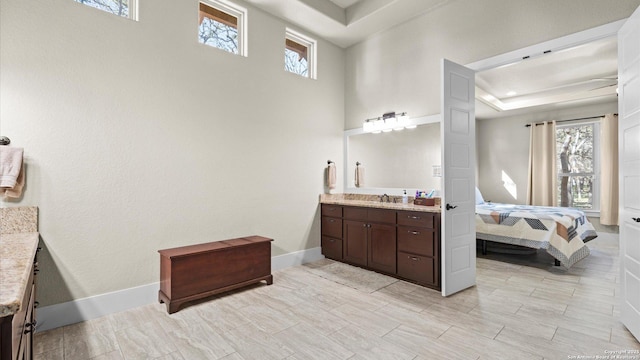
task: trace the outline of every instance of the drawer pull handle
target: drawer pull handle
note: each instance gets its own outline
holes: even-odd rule
[[[417,216],[407,216],[407,218],[415,220],[418,220],[422,218],[418,216]]]
[[[408,258],[414,261],[418,261],[420,259],[417,257],[408,256]]]
[[[408,231],[408,233],[410,233],[414,235],[418,235],[421,233],[417,231]]]
[[[336,221],[333,219],[329,219],[329,223],[330,222],[332,223]]]
[[[36,326],[37,321],[34,320],[32,323],[27,323],[23,326],[25,327],[24,334],[27,334],[34,331]]]
[[[35,308],[39,307],[39,302],[37,301],[34,302],[34,306]]]

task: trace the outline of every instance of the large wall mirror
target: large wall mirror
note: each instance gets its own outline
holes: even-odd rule
[[[441,177],[434,176],[434,167],[441,166],[441,146],[440,115],[410,119],[410,122],[418,126],[414,129],[407,129],[376,134],[366,133],[361,129],[356,129],[345,131],[344,141],[345,151],[345,188],[347,192],[362,193],[379,193],[400,194],[403,189],[407,189],[410,196],[418,189],[422,190],[441,189]],[[364,169],[364,186],[356,187],[354,183],[357,161]]]

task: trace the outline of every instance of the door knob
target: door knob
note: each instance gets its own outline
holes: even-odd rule
[[[457,208],[456,204],[455,206],[454,204],[453,206],[448,203],[446,205],[446,210],[449,210]]]

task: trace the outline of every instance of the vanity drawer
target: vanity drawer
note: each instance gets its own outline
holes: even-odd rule
[[[367,208],[345,207],[344,210],[344,217],[345,219],[354,220],[361,220],[366,221],[367,219],[367,214],[368,210]]]
[[[398,225],[418,226],[421,227],[434,228],[434,216],[432,213],[424,212],[419,212],[399,211],[397,214],[397,221]]]
[[[343,207],[338,205],[326,204],[322,204],[321,209],[321,215],[323,216],[327,216],[332,217],[341,218],[343,214]]]
[[[436,270],[434,266],[435,264],[434,258],[410,254],[403,252],[398,252],[397,267],[397,274],[402,277],[422,284],[436,285]]]
[[[396,222],[396,212],[392,210],[374,209],[369,209],[367,219],[372,222],[395,224]]]
[[[399,226],[397,230],[397,242],[398,250],[409,253],[421,255],[432,256],[434,255],[434,230],[417,227]]]
[[[323,236],[327,236],[335,238],[342,238],[342,219],[322,216],[321,221],[321,233]]]
[[[329,237],[325,236],[322,236],[321,241],[321,245],[322,253],[325,257],[337,260],[342,260],[343,258],[342,254],[343,248],[343,244],[342,240]]]

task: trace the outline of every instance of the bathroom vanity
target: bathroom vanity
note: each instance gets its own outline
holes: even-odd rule
[[[421,206],[409,204],[352,199],[341,195],[321,195],[321,242],[322,254],[327,258],[347,263],[406,280],[440,291],[441,284],[440,267],[440,206]]]
[[[25,360],[33,358],[33,333],[36,327],[35,306],[36,281],[38,269],[36,255],[38,250],[39,236],[37,230],[37,208],[33,207],[0,209],[0,275],[0,329],[0,360]]]

